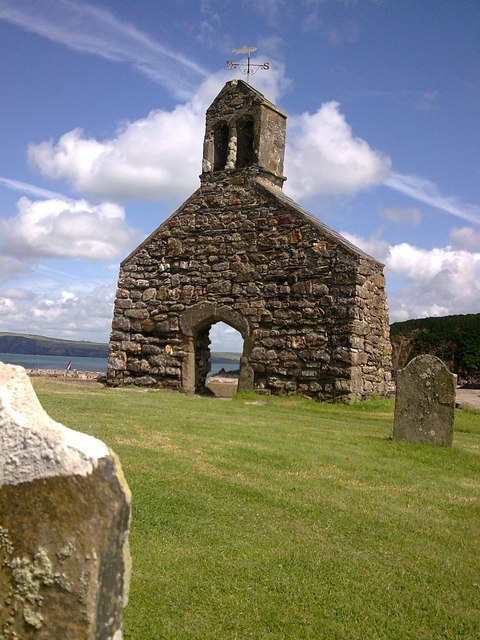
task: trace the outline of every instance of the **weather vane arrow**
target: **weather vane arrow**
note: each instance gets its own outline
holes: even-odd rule
[[[258,49],[253,46],[242,45],[244,46],[239,49],[232,48],[232,53],[240,54],[242,55],[247,54],[247,65],[233,61],[235,60],[227,60],[226,64],[228,69],[232,69],[237,68],[245,75],[247,75],[247,84],[249,84],[249,79],[250,75],[254,75],[260,68],[266,70],[268,70],[270,66],[270,62],[265,62],[262,64],[255,64],[251,63],[251,54]]]

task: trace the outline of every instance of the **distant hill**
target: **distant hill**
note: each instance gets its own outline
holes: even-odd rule
[[[106,358],[108,353],[108,344],[104,343],[97,343],[85,341],[73,341],[50,338],[36,335],[9,333],[0,333],[0,353],[59,356],[72,357],[89,357]]]
[[[423,353],[435,355],[441,359],[451,371],[459,375],[462,379],[470,381],[480,381],[480,314],[469,314],[440,317],[435,317],[398,322],[391,325],[390,330],[393,353],[392,352],[393,366],[395,370],[403,368],[413,357]]]
[[[108,343],[97,343],[85,341],[75,341],[56,339],[37,335],[10,333],[0,332],[0,353],[61,356],[70,357],[89,357],[106,358],[108,354]],[[239,361],[241,354],[226,352],[212,352],[212,356],[220,363],[230,363],[233,361]]]
[[[219,363],[227,363],[238,362],[240,361],[241,353],[225,352],[220,352],[212,351],[211,356]]]

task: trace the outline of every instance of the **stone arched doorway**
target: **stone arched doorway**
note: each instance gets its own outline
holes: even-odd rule
[[[203,302],[192,306],[181,315],[180,324],[184,337],[184,356],[182,370],[182,389],[187,395],[204,390],[208,368],[206,364],[209,360],[210,355],[209,348],[209,332],[212,325],[220,321],[229,325],[241,333],[243,340],[243,351],[240,360],[238,391],[254,389],[254,373],[249,361],[253,345],[249,323],[241,314],[226,306],[208,302]]]

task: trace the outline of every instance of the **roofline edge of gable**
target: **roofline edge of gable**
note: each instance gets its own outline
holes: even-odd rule
[[[367,259],[377,264],[383,268],[385,264],[370,255],[352,243],[339,233],[317,218],[288,196],[279,188],[265,183],[261,178],[255,178],[255,184],[266,191],[278,200],[284,205],[292,209],[298,214],[302,216],[306,221],[312,224],[321,231],[325,233],[333,239],[341,244],[349,251],[362,258]]]
[[[120,262],[120,267],[122,267],[138,253],[155,235],[175,217],[182,212],[185,207],[197,196],[199,191],[201,190],[201,186],[199,186],[190,197],[186,200],[169,216],[136,247]]]

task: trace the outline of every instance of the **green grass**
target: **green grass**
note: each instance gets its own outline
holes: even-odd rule
[[[249,393],[227,401],[137,390],[111,390],[36,379],[35,388],[49,415],[69,426],[100,437],[119,454],[133,496],[131,534],[133,567],[130,602],[125,611],[125,639],[130,640],[237,638],[392,639],[455,639],[480,637],[480,413],[457,411],[453,447],[449,449],[392,442],[393,401],[376,399],[351,406],[322,404],[302,399],[261,398]]]

